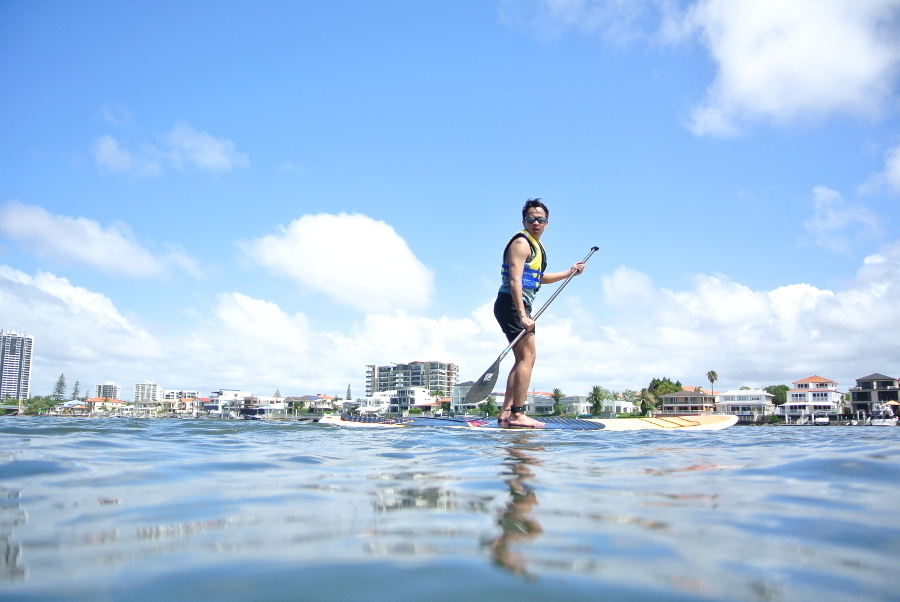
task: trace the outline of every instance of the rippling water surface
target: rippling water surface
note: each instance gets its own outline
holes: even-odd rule
[[[346,430],[312,423],[4,417],[0,423],[0,599],[210,600],[251,599],[384,600],[545,599],[686,600],[900,600],[900,427],[735,427],[719,432],[482,432],[457,429]]]

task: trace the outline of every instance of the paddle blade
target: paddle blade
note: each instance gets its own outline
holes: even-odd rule
[[[467,404],[476,404],[487,398],[493,390],[497,382],[502,356],[480,377],[470,389],[467,394],[464,403]]]

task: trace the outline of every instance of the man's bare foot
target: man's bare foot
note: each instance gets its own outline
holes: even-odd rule
[[[503,428],[507,428],[511,412],[509,408],[501,410],[497,417],[498,425]]]
[[[529,417],[523,413],[511,413],[506,423],[508,425],[504,428],[545,428],[545,423]]]

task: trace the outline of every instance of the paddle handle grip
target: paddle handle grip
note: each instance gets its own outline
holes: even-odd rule
[[[541,315],[571,280],[576,275],[574,272],[569,274],[569,275],[537,312],[532,319],[535,320]],[[526,333],[524,329],[513,340],[500,356],[501,361]],[[586,263],[593,254],[600,249],[594,245],[581,263]]]

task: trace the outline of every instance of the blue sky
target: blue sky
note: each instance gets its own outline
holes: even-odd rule
[[[499,256],[527,197],[542,197],[552,211],[545,241],[553,270],[564,269],[597,244],[601,250],[541,320],[535,389],[584,393],[593,385],[637,389],[662,376],[701,386],[709,369],[719,372],[718,388],[778,384],[818,374],[848,385],[873,371],[900,374],[900,241],[897,236],[900,184],[899,1],[798,0],[794,2],[502,0],[497,2],[133,3],[6,2],[0,5],[0,299],[0,327],[36,336],[33,393],[46,393],[60,373],[84,386],[113,379],[127,390],[147,378],[168,388],[239,388],[263,394],[363,392],[365,364],[435,359],[459,363],[463,380],[477,377],[505,345],[489,311],[498,284]]]

